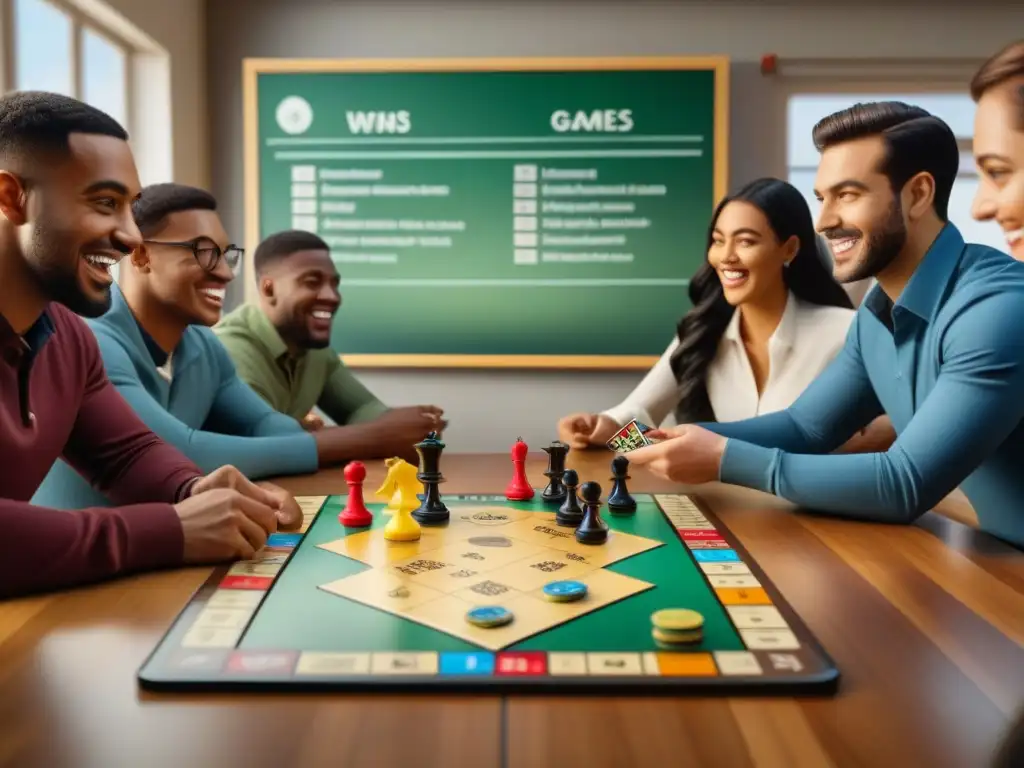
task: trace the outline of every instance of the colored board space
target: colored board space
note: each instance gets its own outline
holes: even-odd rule
[[[326,241],[341,273],[345,302],[332,335],[332,345],[350,365],[411,366],[648,367],[663,351],[671,330],[687,307],[687,283],[704,259],[707,221],[726,188],[728,63],[725,58],[578,59],[357,61],[246,60],[245,116],[248,253],[269,234],[291,228],[315,232]],[[609,312],[629,309],[629,328],[606,322]]]
[[[153,689],[350,690],[446,690],[643,692],[760,694],[833,693],[840,674],[802,622],[728,530],[687,496],[635,494],[638,509],[631,515],[602,513],[611,530],[606,544],[579,545],[571,529],[556,525],[553,508],[539,500],[512,503],[499,496],[445,496],[452,517],[444,527],[424,527],[417,542],[389,542],[382,533],[390,514],[382,504],[371,504],[374,522],[368,529],[347,530],[337,521],[345,497],[304,497],[308,520],[299,534],[276,534],[256,559],[218,569],[187,605],[138,674],[142,686]],[[689,608],[704,616],[703,639],[675,650],[662,650],[652,636],[651,614],[666,608]],[[465,621],[468,610],[494,604],[513,611],[514,621],[502,627],[482,628]],[[560,579],[586,583],[587,595],[577,602],[550,602],[542,596],[543,585]]]

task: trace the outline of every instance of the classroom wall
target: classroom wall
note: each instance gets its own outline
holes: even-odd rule
[[[761,77],[757,63],[762,53],[773,52],[783,57],[986,57],[1024,25],[1024,9],[981,3],[940,4],[915,2],[848,4],[753,2],[603,2],[593,0],[540,3],[527,1],[480,3],[444,0],[434,2],[273,0],[207,0],[206,40],[212,188],[220,201],[230,232],[243,233],[242,137],[240,76],[243,57],[392,57],[727,54],[735,59],[732,74],[730,176],[734,184],[761,174],[785,175],[785,88],[781,82]],[[409,371],[360,371],[361,378],[388,403],[436,402],[449,414],[448,452],[506,451],[519,435],[534,446],[551,441],[557,417],[575,410],[595,411],[618,403],[642,377],[643,372]],[[674,328],[665,328],[666,345]]]

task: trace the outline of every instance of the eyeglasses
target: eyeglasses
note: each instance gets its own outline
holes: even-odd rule
[[[233,273],[237,272],[237,268],[244,254],[244,249],[231,244],[222,250],[219,246],[205,242],[192,241],[184,242],[171,242],[147,240],[146,244],[180,248],[191,250],[195,259],[204,271],[213,272],[223,258]]]

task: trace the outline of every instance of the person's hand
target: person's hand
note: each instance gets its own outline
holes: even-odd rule
[[[174,506],[181,522],[184,540],[184,562],[191,564],[205,564],[237,559],[250,559],[265,546],[268,535],[277,529],[276,509],[236,489],[227,487],[215,487],[205,490],[194,487],[189,497]]]
[[[727,442],[726,438],[702,428],[691,425],[683,425],[673,428],[652,430],[647,436],[660,442],[634,450],[628,454],[631,466],[642,466],[657,477],[685,484],[699,484],[718,480],[721,462]]]
[[[277,486],[267,482],[257,482],[258,486],[269,493],[277,500],[279,507],[276,513],[278,529],[291,531],[300,528],[303,521],[303,514],[300,506],[292,494]]]
[[[559,439],[569,445],[570,449],[581,450],[594,445],[602,445],[615,434],[619,426],[608,416],[601,414],[576,413],[564,417],[558,422],[557,431]]]
[[[323,419],[313,412],[311,412],[300,420],[301,426],[307,431],[313,432],[322,429],[325,425]]]
[[[447,425],[447,421],[443,417],[443,411],[436,406],[428,405],[419,405],[390,409],[381,415],[375,422],[380,432],[385,430],[397,440],[409,444],[422,440],[431,432],[442,432]]]
[[[189,491],[190,496],[214,489],[231,489],[264,505],[277,509],[279,505],[278,497],[250,480],[236,468],[230,465],[224,465],[209,474],[198,479],[191,487]]]

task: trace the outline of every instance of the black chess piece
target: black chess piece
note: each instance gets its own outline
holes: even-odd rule
[[[589,480],[581,486],[580,491],[585,507],[585,511],[583,519],[575,531],[575,537],[578,542],[585,544],[601,544],[607,541],[609,529],[608,524],[600,517],[601,498],[600,500],[601,488],[599,484]]]
[[[562,526],[576,527],[582,522],[584,514],[577,495],[577,490],[579,481],[577,471],[569,469],[563,473],[562,479],[566,489],[566,498],[556,514],[556,524]]]
[[[420,506],[410,514],[422,525],[438,525],[448,522],[451,514],[439,495],[439,484],[445,480],[439,468],[441,453],[446,445],[437,437],[437,432],[430,432],[426,438],[415,445],[420,461],[417,479],[424,483],[424,492]]]
[[[542,492],[541,496],[544,501],[550,503],[560,503],[564,501],[567,495],[566,489],[562,479],[565,468],[566,457],[569,451],[569,445],[560,441],[555,441],[543,449],[549,456],[548,468],[543,474],[549,478],[549,483]]]
[[[615,513],[626,514],[635,513],[637,506],[636,501],[629,493],[626,482],[630,477],[628,473],[629,460],[626,456],[620,455],[612,459],[612,476],[613,486],[606,503],[609,510]]]

